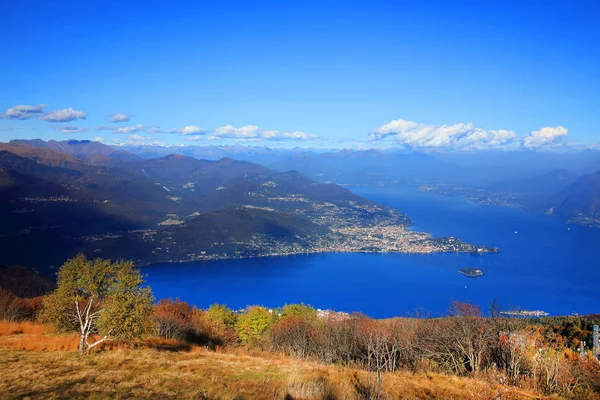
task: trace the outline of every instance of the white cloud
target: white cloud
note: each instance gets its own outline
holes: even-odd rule
[[[89,131],[88,129],[70,125],[65,125],[67,126],[62,126],[58,128],[57,128],[60,132],[65,133],[85,133]]]
[[[382,139],[388,136],[402,134],[403,132],[407,132],[416,129],[420,124],[415,122],[401,119],[397,119],[374,130],[369,134],[369,138],[374,140],[378,139]]]
[[[112,123],[116,123],[127,122],[130,120],[131,116],[131,115],[123,113],[118,113],[114,114],[109,114],[110,118],[111,117],[109,121]]]
[[[205,129],[192,125],[188,125],[181,129],[180,128],[164,129],[159,128],[155,127],[148,129],[148,133],[167,133],[171,134],[192,135],[202,135],[206,133]]]
[[[451,125],[428,125],[402,119],[398,119],[371,131],[368,137],[371,141],[378,140],[391,139],[400,144],[415,148],[422,148],[439,149],[443,148],[454,149],[484,149],[499,148],[516,150],[524,148],[528,149],[551,146],[555,144],[568,135],[568,129],[562,126],[542,128],[523,137],[518,136],[513,130],[486,130],[476,127],[471,123],[459,123]]]
[[[134,141],[142,141],[151,140],[151,138],[149,137],[145,137],[140,135],[134,134],[129,136],[128,135],[128,139]]]
[[[486,130],[476,127],[471,123],[459,123],[451,125],[428,125],[401,119],[397,119],[370,132],[369,140],[381,140],[390,137],[400,144],[416,148],[439,148],[472,149],[494,148],[510,144],[519,138],[513,130]]]
[[[261,130],[258,126],[252,125],[236,128],[230,125],[228,125],[216,129],[209,138],[210,140],[230,138],[248,140],[311,140],[318,139],[318,137],[314,135],[310,135],[304,132],[282,132],[275,130]]]
[[[162,133],[188,135],[203,135],[206,131],[196,126],[188,125],[183,128],[179,129],[162,129],[158,127],[146,126],[147,125],[137,124],[139,125],[125,126],[121,127],[109,126],[98,126],[93,129],[99,131],[111,131],[116,134],[130,134],[142,132],[145,132],[149,134],[158,134]]]
[[[128,134],[140,132],[145,131],[147,128],[143,125],[139,124],[134,126],[120,127],[113,130],[114,133],[123,134]],[[102,128],[107,128],[105,127],[99,127]],[[113,128],[108,128],[111,129]],[[104,129],[99,129],[102,130]]]
[[[227,125],[216,129],[211,136],[215,138],[257,138],[260,133],[260,128],[254,125],[250,125],[239,128],[235,128],[231,125]]]
[[[105,139],[101,137],[98,136],[92,139],[92,140],[96,142],[104,143],[105,141]]]
[[[203,129],[199,127],[191,125],[189,125],[184,127],[181,133],[184,135],[196,135],[205,133]]]
[[[116,127],[118,126],[97,126],[93,128],[93,130],[98,131],[111,131],[114,133],[125,134],[139,132],[143,131],[149,128],[140,124],[137,125],[133,126]]]
[[[526,136],[523,141],[523,145],[528,148],[532,148],[545,146],[550,145],[556,143],[559,139],[568,136],[568,129],[561,126],[555,127],[544,127],[537,131],[533,131],[530,135]]]
[[[270,140],[312,140],[319,139],[317,136],[298,131],[294,132],[282,132],[275,130],[263,130],[258,127],[253,125],[235,128],[231,124],[217,129],[207,138],[211,140],[224,139],[234,139],[251,141]],[[152,127],[139,124],[138,125],[121,127],[105,126],[98,126],[93,129],[99,131],[107,130],[117,134],[131,134],[145,132],[148,134],[178,134],[188,136],[188,140],[196,141],[202,139],[207,132],[205,129],[194,125],[188,125],[182,128],[163,129],[159,127]]]
[[[148,134],[165,133],[179,133],[177,130],[173,129],[162,129],[158,127],[150,127],[146,130]]]
[[[204,136],[196,135],[192,135],[194,136],[188,136],[188,138],[187,139],[191,141],[196,141],[204,139]]]
[[[9,108],[4,114],[0,114],[0,118],[11,119],[25,120],[34,118],[40,114],[42,114],[44,109],[47,105],[41,104],[39,105],[19,105]]]
[[[88,115],[82,111],[78,111],[71,108],[67,108],[69,109],[64,109],[60,110],[52,111],[39,117],[38,119],[43,120],[49,122],[68,122],[80,119],[85,119]]]

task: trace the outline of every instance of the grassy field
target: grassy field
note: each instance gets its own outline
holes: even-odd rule
[[[216,352],[171,341],[149,341],[135,350],[114,344],[88,356],[80,356],[75,353],[77,336],[61,336],[46,334],[43,326],[30,323],[13,324],[3,323],[0,327],[0,363],[3,367],[0,376],[0,392],[5,399],[22,398],[160,398],[207,399],[359,399],[362,389],[373,382],[374,377],[367,372],[339,366],[322,365],[267,353],[252,353],[242,349],[226,353]],[[403,371],[384,374],[384,391],[388,398],[417,398],[464,399],[483,398],[520,399],[543,398],[535,393],[482,380],[431,373],[413,373]]]

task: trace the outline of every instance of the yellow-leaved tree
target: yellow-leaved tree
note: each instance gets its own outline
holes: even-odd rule
[[[102,259],[89,260],[81,254],[67,261],[59,270],[56,289],[45,298],[40,318],[44,322],[53,326],[56,331],[63,332],[77,331],[80,337],[78,348],[80,354],[88,353],[94,347],[108,340],[117,339],[131,340],[152,334],[155,328],[152,318],[153,296],[150,287],[143,287],[143,277],[131,261],[113,261]],[[97,339],[90,342],[92,335],[98,335]]]
[[[260,306],[251,306],[242,314],[238,318],[236,325],[236,330],[240,341],[244,344],[256,344],[260,341],[262,334],[266,332],[271,327],[275,321],[275,317],[267,308]]]

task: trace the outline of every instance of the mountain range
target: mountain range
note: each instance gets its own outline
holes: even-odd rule
[[[600,171],[595,173],[585,175],[569,185],[554,195],[550,202],[554,206],[547,210],[549,214],[557,215],[571,222],[591,226],[600,227]]]
[[[443,194],[464,196],[474,201],[490,204],[519,206],[531,211],[553,215],[572,223],[600,227],[600,152],[596,150],[566,153],[502,152],[478,152],[458,154],[430,154],[372,150],[365,151],[344,150],[328,153],[300,153],[269,166],[280,171],[291,168],[301,171],[317,181],[332,182],[350,186],[381,186],[412,185]]]
[[[0,263],[23,265],[42,269],[57,265],[76,252],[111,258],[130,258],[141,264],[332,251],[393,251],[422,253],[442,251],[497,251],[493,248],[468,244],[453,238],[434,239],[429,235],[407,229],[412,221],[402,213],[358,196],[339,184],[356,185],[428,185],[446,194],[463,194],[475,200],[489,203],[519,205],[533,211],[557,216],[570,222],[600,227],[600,172],[582,173],[558,168],[540,171],[534,166],[519,174],[512,170],[485,180],[474,179],[478,174],[473,165],[447,156],[375,150],[323,152],[275,151],[268,158],[275,161],[267,166],[231,158],[203,159],[175,153],[163,155],[164,148],[157,149],[160,157],[150,158],[92,141],[15,140],[0,146]],[[267,150],[253,149],[244,154],[267,154]],[[595,153],[586,153],[587,160],[595,160]],[[225,155],[232,149],[221,149]]]
[[[419,252],[448,251],[495,251],[495,249],[472,245],[455,240],[434,239],[427,235],[406,229],[411,223],[410,219],[399,212],[355,195],[348,189],[335,184],[319,183],[296,171],[277,171],[254,163],[224,158],[217,160],[203,160],[177,154],[148,159],[95,142],[70,140],[66,141],[17,140],[0,145],[0,216],[3,222],[0,232],[0,263],[25,265],[43,269],[58,265],[66,258],[81,251],[94,256],[132,259],[139,263],[166,262],[303,253],[319,251],[394,251]]]

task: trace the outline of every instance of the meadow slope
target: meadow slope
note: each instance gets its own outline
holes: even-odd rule
[[[135,398],[227,399],[361,399],[361,393],[374,377],[363,371],[346,367],[316,364],[279,355],[238,349],[227,352],[212,351],[175,341],[161,341],[147,342],[135,349],[112,344],[86,357],[78,356],[75,351],[77,338],[73,335],[62,336],[46,334],[42,326],[30,323],[3,323],[0,329],[0,364],[4,367],[0,378],[0,391],[5,399],[28,398]],[[533,392],[476,379],[433,373],[415,373],[401,371],[384,374],[384,391],[387,398],[402,399],[464,399],[483,398],[520,399],[545,398]]]

